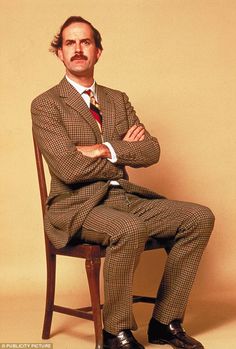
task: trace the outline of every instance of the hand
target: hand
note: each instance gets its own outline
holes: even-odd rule
[[[96,145],[84,146],[76,146],[77,150],[78,151],[82,153],[85,156],[92,158],[111,158],[111,154],[107,146],[103,144],[94,144]]]
[[[143,125],[133,125],[127,132],[123,138],[124,141],[131,142],[140,141],[144,140],[145,136],[145,129]]]

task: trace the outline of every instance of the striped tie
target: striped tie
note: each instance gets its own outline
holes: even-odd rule
[[[97,121],[100,128],[101,130],[102,122],[102,116],[99,105],[94,96],[92,91],[91,90],[87,90],[83,93],[86,93],[90,98],[90,110],[95,120]]]

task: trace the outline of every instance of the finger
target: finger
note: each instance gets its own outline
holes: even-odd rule
[[[97,158],[98,156],[98,155],[97,151],[93,150],[89,150],[91,151],[82,151],[82,154],[87,157],[92,158]]]
[[[124,134],[123,139],[124,140],[129,140],[133,132],[137,127],[138,126],[134,125]]]
[[[142,127],[140,127],[134,131],[135,136],[139,136],[140,134],[144,134],[145,132],[145,128],[141,126]]]
[[[140,125],[141,126],[136,127],[135,131],[134,129],[131,135],[133,139],[134,138],[135,139],[139,134],[140,133],[144,132],[144,127]]]
[[[125,136],[126,138],[126,136],[129,137],[131,136],[138,126],[137,125],[133,125],[127,132]]]
[[[143,141],[145,139],[145,135],[144,135],[140,137],[139,141]]]
[[[139,125],[138,127],[138,125],[134,125],[131,135],[134,135],[138,133],[143,126]]]

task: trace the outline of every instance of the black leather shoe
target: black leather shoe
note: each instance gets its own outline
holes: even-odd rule
[[[103,349],[121,349],[119,348],[126,349],[145,349],[141,344],[137,342],[137,341],[130,330],[124,330],[120,332],[116,335],[113,335],[103,330]]]
[[[157,319],[152,318],[149,324],[148,333],[148,339],[150,343],[155,344],[170,344],[173,348],[177,349],[181,348],[188,349],[204,349],[203,345],[199,342],[193,338],[187,335],[181,324],[180,320],[176,320],[172,321],[169,325],[165,325],[156,320]]]

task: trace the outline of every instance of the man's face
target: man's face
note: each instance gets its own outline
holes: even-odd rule
[[[62,47],[58,51],[58,56],[64,64],[66,68],[66,72],[69,78],[76,80],[82,78],[89,79],[93,78],[94,65],[95,65],[101,54],[101,50],[96,47],[94,39],[93,32],[91,28],[88,24],[84,23],[73,23],[67,27],[63,30],[62,37]]]

